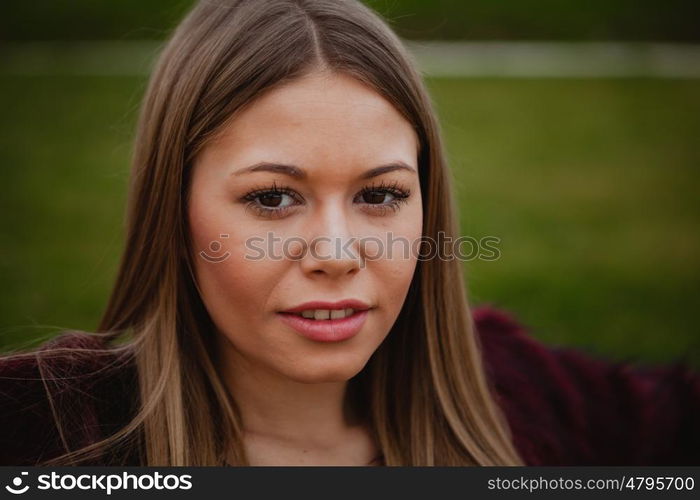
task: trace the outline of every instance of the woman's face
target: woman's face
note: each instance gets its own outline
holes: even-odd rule
[[[266,93],[236,116],[216,139],[205,146],[194,165],[188,214],[194,249],[194,268],[202,299],[218,331],[223,358],[248,371],[262,369],[301,382],[331,382],[348,380],[361,370],[388,333],[399,314],[416,267],[415,243],[421,237],[422,209],[417,161],[418,139],[410,124],[379,94],[353,78],[336,73],[316,72]],[[322,311],[310,312],[319,320],[283,312],[311,301],[336,302],[354,298],[371,308],[347,318],[326,319]],[[340,303],[310,309],[347,309]]]

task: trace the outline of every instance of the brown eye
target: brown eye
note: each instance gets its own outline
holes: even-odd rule
[[[396,182],[389,184],[383,182],[377,185],[368,186],[361,190],[356,199],[360,203],[364,204],[366,209],[377,215],[384,215],[390,212],[395,212],[399,209],[401,204],[406,203],[410,194],[410,190],[402,187]]]
[[[280,202],[281,202],[284,195],[283,193],[266,193],[268,194],[259,195],[258,197],[260,204],[266,207],[274,208],[278,207]]]
[[[270,187],[256,189],[246,194],[240,201],[246,203],[246,207],[255,211],[258,215],[271,218],[276,217],[281,217],[298,203],[298,199],[294,191],[286,187],[278,187],[274,184]]]
[[[386,195],[391,193],[379,191],[370,191],[363,193],[362,198],[365,203],[372,204],[379,204],[383,203]]]

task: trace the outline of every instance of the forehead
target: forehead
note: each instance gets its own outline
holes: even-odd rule
[[[415,165],[418,146],[417,137],[410,123],[385,99],[371,88],[351,77],[336,73],[314,73],[272,90],[249,105],[228,124],[212,146],[221,152],[242,162],[273,161],[300,163],[310,167],[316,164],[332,162],[361,162],[402,161]]]

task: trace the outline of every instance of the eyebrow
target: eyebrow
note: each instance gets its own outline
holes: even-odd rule
[[[233,172],[232,175],[238,176],[249,173],[265,171],[282,174],[299,179],[307,179],[307,172],[297,166],[291,165],[281,164],[266,162],[261,162],[256,164]],[[405,170],[413,173],[417,173],[415,169],[402,161],[398,161],[373,168],[362,173],[360,179],[369,179],[392,171],[401,170]]]

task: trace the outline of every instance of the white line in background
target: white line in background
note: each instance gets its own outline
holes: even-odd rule
[[[686,44],[590,42],[406,42],[424,73],[431,76],[476,77],[487,76],[511,77],[639,77],[700,78],[700,45]]]
[[[625,77],[700,78],[700,44],[686,44],[631,42],[469,42],[407,41],[406,45],[414,56],[420,69],[426,76],[443,77],[461,77],[590,78]],[[150,73],[154,59],[163,45],[164,41],[137,40],[131,41],[42,42],[3,43],[0,47],[0,73],[19,75],[83,75],[144,76]]]

